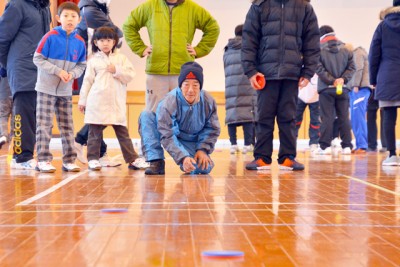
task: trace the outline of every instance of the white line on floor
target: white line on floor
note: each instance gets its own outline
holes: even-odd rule
[[[363,180],[358,178],[341,174],[338,174],[338,175],[355,181],[372,187],[385,192],[396,196],[400,196],[400,193],[398,193],[396,192],[380,186]]]

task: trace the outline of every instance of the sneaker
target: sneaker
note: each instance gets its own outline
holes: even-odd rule
[[[0,139],[0,149],[1,149],[3,145],[7,142],[7,137],[5,136],[1,136]]]
[[[247,164],[246,165],[246,169],[249,170],[269,170],[271,168],[271,164],[267,163],[261,158],[257,159],[256,159],[251,162]]]
[[[88,162],[88,166],[90,170],[92,170],[96,171],[101,170],[102,166],[99,161],[100,160],[91,160]]]
[[[250,146],[243,146],[242,153],[245,154],[249,152],[253,152],[253,145],[248,145]]]
[[[310,152],[313,153],[318,150],[318,144],[311,144],[310,147]]]
[[[330,155],[332,154],[332,150],[331,147],[327,147],[324,149],[323,150],[320,146],[318,149],[314,151],[314,154],[317,155]]]
[[[352,151],[350,147],[346,147],[342,149],[342,155],[349,155],[353,152]]]
[[[158,160],[150,162],[150,166],[145,170],[145,174],[148,175],[161,175],[165,174],[165,162],[163,159],[159,159],[161,160]]]
[[[81,170],[79,166],[73,163],[63,163],[62,165],[62,169],[63,171],[72,172],[79,172]]]
[[[394,156],[388,156],[382,163],[383,166],[395,166],[399,165],[399,160],[397,156],[393,155]]]
[[[232,145],[230,148],[230,154],[234,154],[239,152],[239,149],[237,145]]]
[[[115,161],[109,158],[107,154],[108,153],[104,153],[104,154],[99,160],[100,163],[102,167],[116,167],[121,165],[121,162],[117,161]]]
[[[31,159],[31,160],[25,162],[17,163],[15,159],[13,159],[10,164],[10,168],[14,169],[25,170],[35,170],[35,169],[37,165],[37,161],[35,159]]]
[[[354,154],[359,154],[357,155],[365,154],[367,153],[367,149],[359,148],[358,149],[352,150],[351,153]]]
[[[74,144],[77,155],[77,158],[81,163],[86,164],[88,163],[87,159],[84,152],[84,146],[79,143],[78,144],[75,140]]]
[[[285,158],[283,162],[279,164],[279,168],[283,170],[290,170],[297,171],[304,170],[304,165],[298,162],[293,158]]]
[[[150,164],[147,162],[146,162],[144,158],[140,157],[134,161],[130,163],[129,162],[128,168],[133,170],[146,169],[150,167]]]
[[[35,169],[43,173],[52,173],[56,171],[56,168],[50,163],[52,162],[44,161],[42,162],[38,162],[38,163]]]
[[[379,149],[379,152],[383,153],[387,152],[387,148],[385,147],[381,147],[383,148]]]
[[[341,145],[341,141],[340,139],[336,137],[337,138],[334,138],[331,142],[331,146],[334,147],[340,147]]]

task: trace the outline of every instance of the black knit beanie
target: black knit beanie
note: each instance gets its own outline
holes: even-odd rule
[[[400,6],[400,0],[393,0],[393,6]]]
[[[184,80],[189,79],[197,79],[200,84],[200,89],[202,89],[203,83],[203,69],[198,63],[194,62],[187,62],[181,66],[180,74],[178,80],[179,87],[181,87]]]
[[[324,26],[321,26],[319,30],[320,30],[320,37],[324,36],[326,34],[334,32],[333,28],[332,27],[327,25],[322,25]]]

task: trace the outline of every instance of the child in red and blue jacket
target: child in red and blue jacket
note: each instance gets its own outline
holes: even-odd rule
[[[57,169],[51,164],[52,158],[52,154],[50,153],[49,146],[53,124],[53,117],[55,112],[62,141],[63,159],[62,169],[66,171],[80,171],[79,166],[75,165],[76,153],[74,146],[74,133],[72,117],[72,84],[73,80],[81,76],[85,69],[86,65],[86,50],[84,40],[74,31],[80,20],[80,11],[78,6],[71,2],[66,2],[59,6],[57,18],[61,25],[56,27],[45,35],[40,42],[34,56],[33,60],[38,69],[38,76],[35,90],[37,91],[37,111],[36,118],[37,124],[36,135],[37,153],[38,163],[36,170],[43,172],[53,172]]]

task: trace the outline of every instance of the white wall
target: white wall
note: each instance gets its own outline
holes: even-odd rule
[[[392,0],[312,0],[311,2],[318,17],[319,25],[329,24],[334,28],[339,38],[345,42],[350,42],[356,47],[361,45],[368,50],[373,33],[379,21],[379,13],[381,9],[392,5]],[[250,0],[194,0],[199,4],[205,8],[216,18],[220,25],[221,31],[217,44],[213,51],[207,56],[197,60],[203,67],[205,77],[204,88],[209,91],[224,91],[224,75],[222,59],[223,53],[223,49],[226,44],[228,39],[234,37],[234,29],[236,25],[244,22],[246,14],[250,6]],[[121,27],[131,10],[132,10],[144,1],[134,0],[114,0],[111,4],[111,16],[115,24]],[[125,43],[122,50],[131,60],[136,68],[137,74],[136,78],[129,86],[129,90],[144,90],[145,86],[145,77],[144,73],[145,65],[145,59],[140,58],[132,53]],[[148,40],[146,30],[143,28],[141,32],[144,40]],[[194,44],[200,39],[201,32],[197,32]]]

